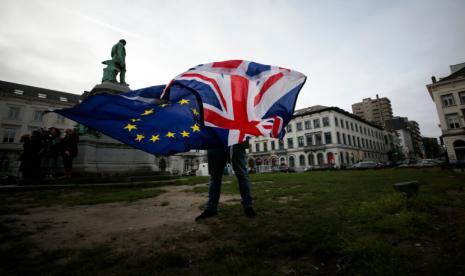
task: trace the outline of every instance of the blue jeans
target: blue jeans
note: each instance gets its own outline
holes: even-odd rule
[[[231,147],[208,150],[207,154],[208,160],[208,165],[210,174],[209,191],[209,198],[205,209],[216,212],[219,201],[221,190],[223,172],[226,164],[230,157],[230,153]],[[245,148],[239,144],[232,146],[232,165],[238,181],[241,197],[242,198],[241,203],[244,208],[252,207],[252,201],[249,176],[247,170],[247,158]]]

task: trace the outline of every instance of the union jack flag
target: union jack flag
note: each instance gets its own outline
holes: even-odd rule
[[[161,95],[161,99],[176,100],[180,96],[170,92],[170,88],[177,84],[187,88],[196,95],[200,103],[200,112],[203,117],[205,126],[211,127],[218,130],[217,135],[223,138],[227,145],[232,145],[242,142],[252,136],[269,136],[281,139],[285,133],[284,128],[292,118],[298,94],[306,81],[306,76],[299,72],[280,67],[261,64],[249,61],[238,60],[225,61],[199,65],[175,77],[165,89]]]

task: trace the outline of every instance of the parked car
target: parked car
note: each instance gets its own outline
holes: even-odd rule
[[[281,164],[279,167],[279,170],[282,172],[288,172],[289,167],[285,164]]]
[[[184,172],[183,171],[182,176],[195,176],[196,174],[196,170],[188,170]]]
[[[413,165],[415,167],[434,167],[439,165],[439,163],[432,161],[434,160],[425,159]]]
[[[361,161],[363,162],[359,162],[351,166],[350,168],[355,169],[366,169],[379,168],[379,164],[377,162],[369,161]]]

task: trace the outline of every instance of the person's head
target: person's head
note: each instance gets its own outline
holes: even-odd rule
[[[123,39],[121,39],[118,41],[124,45],[126,45],[126,41]]]
[[[75,130],[69,128],[65,130],[66,135],[72,135],[74,131]]]
[[[60,134],[60,130],[54,127],[50,127],[52,128],[49,128],[50,134],[55,137],[56,137],[60,136],[61,132]]]

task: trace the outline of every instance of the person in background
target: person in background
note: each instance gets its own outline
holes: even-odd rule
[[[67,178],[71,178],[72,174],[72,166],[73,160],[76,156],[78,152],[78,147],[79,137],[76,132],[72,129],[66,129],[65,132],[65,136],[62,140],[62,154],[64,169],[64,177]]]
[[[249,144],[247,140],[245,142],[228,147],[208,150],[207,154],[208,160],[208,165],[210,174],[209,191],[209,197],[204,210],[195,220],[197,221],[218,215],[217,209],[221,192],[222,176],[224,172],[224,168],[230,156],[231,157],[232,165],[238,181],[241,197],[242,198],[241,203],[244,209],[244,214],[249,218],[254,218],[256,214],[253,208],[249,177],[247,169],[247,156],[245,150]]]
[[[44,176],[46,180],[54,180],[56,177],[56,173],[57,167],[58,157],[61,151],[61,134],[60,130],[54,127],[50,127],[48,130],[43,132],[43,142],[44,140],[43,149],[43,170]]]

